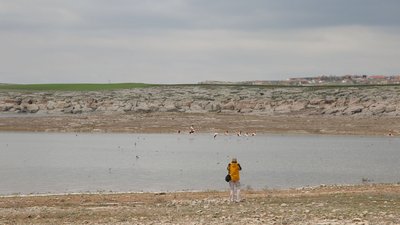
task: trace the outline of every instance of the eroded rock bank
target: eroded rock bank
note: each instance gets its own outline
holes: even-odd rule
[[[227,86],[156,86],[158,87],[131,89],[127,90],[77,92],[69,91],[28,92],[16,91],[0,91],[0,112],[5,113],[47,114],[79,114],[96,112],[107,113],[120,112],[125,113],[179,112],[188,113],[230,113],[268,115],[296,115],[365,116],[384,116],[395,117],[400,116],[400,86],[349,87],[332,88],[328,87],[290,87],[286,88]]]

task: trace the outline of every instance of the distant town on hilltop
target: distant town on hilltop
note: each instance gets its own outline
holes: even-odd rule
[[[341,76],[325,75],[320,75],[322,76],[310,77],[290,78],[286,80],[276,80],[272,81],[266,80],[242,81],[238,82],[216,81],[205,81],[199,83],[201,84],[221,84],[260,85],[278,85],[297,86],[332,85],[379,85],[400,84],[400,75],[387,76],[385,75],[345,75]]]

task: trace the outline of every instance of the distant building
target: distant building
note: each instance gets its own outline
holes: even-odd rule
[[[325,85],[352,85],[385,84],[400,84],[400,75],[387,76],[385,75],[356,75],[348,74],[341,76],[325,75],[321,75],[314,77],[306,77],[290,78],[286,80],[273,80],[275,81],[267,80],[263,80],[243,81],[239,82],[217,81],[208,81],[200,82],[200,84],[216,84],[231,85],[229,84],[238,85],[283,85],[302,86]]]
[[[386,76],[382,75],[372,75],[367,78],[371,79],[386,79]]]

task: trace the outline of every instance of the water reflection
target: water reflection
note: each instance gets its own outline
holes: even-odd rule
[[[5,132],[0,134],[0,194],[24,193],[49,193],[108,191],[170,191],[193,190],[222,190],[228,188],[224,179],[227,164],[232,157],[237,157],[243,168],[241,179],[243,186],[257,189],[270,188],[283,188],[325,184],[360,184],[363,178],[377,182],[400,182],[400,162],[399,139],[391,137],[325,136],[282,135],[261,135],[245,137],[219,135],[215,138],[210,134],[98,134],[48,133],[15,133]]]

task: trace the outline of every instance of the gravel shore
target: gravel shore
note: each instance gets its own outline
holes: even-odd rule
[[[58,195],[44,196],[16,196],[0,197],[0,224],[120,224],[251,224],[318,224],[322,225],[357,224],[400,224],[400,186],[396,184],[366,184],[357,186],[324,186],[313,188],[307,188],[284,190],[266,190],[258,191],[246,190],[242,192],[243,200],[239,203],[233,203],[228,200],[228,192],[212,192],[152,193],[137,193],[115,194],[111,193]]]
[[[189,128],[192,124],[196,129],[196,132],[205,133],[223,133],[227,130],[230,134],[234,134],[239,131],[253,133],[273,133],[316,134],[339,135],[377,135],[379,136],[391,134],[394,136],[400,135],[400,120],[396,117],[361,117],[335,116],[331,117],[325,116],[276,116],[254,115],[231,114],[215,113],[181,113],[166,112],[162,113],[115,113],[111,114],[99,113],[95,113],[80,115],[31,115],[9,114],[0,114],[0,131],[7,131],[50,132],[118,132],[141,133],[175,133],[179,130],[183,132],[189,132]]]

